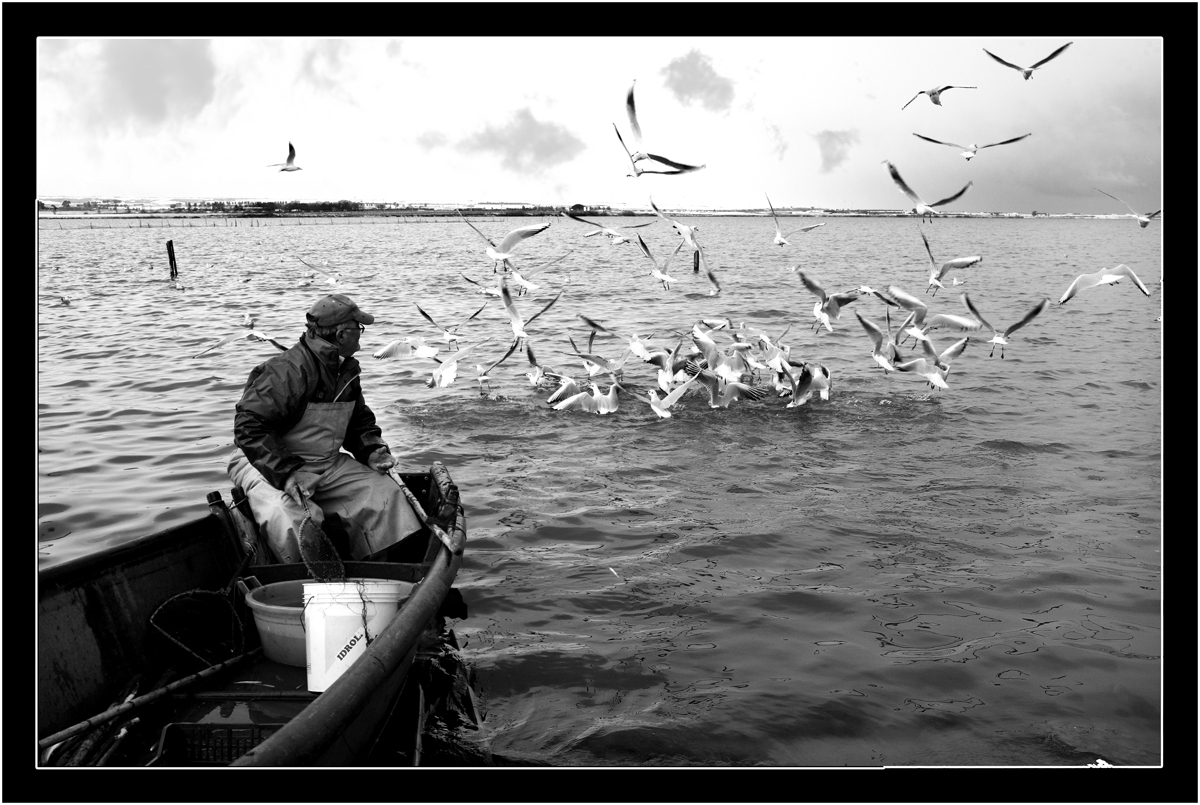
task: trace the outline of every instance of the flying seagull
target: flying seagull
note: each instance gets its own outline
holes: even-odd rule
[[[941,106],[940,95],[945,91],[952,88],[961,88],[974,89],[978,87],[970,87],[950,85],[946,85],[941,87],[937,87],[927,90],[923,90],[914,95],[912,99],[903,106],[902,110],[906,108],[914,100],[922,94],[927,94],[933,104]]]
[[[687,173],[702,169],[705,165],[694,166],[676,162],[661,156],[639,150],[633,153],[630,152],[614,122],[614,129],[622,146],[630,160],[634,172],[628,175],[636,178],[644,173],[671,175],[676,174]],[[640,124],[638,122],[634,97],[635,79],[626,96],[626,109],[630,124],[635,140],[635,145],[640,146],[642,137]],[[646,170],[639,167],[638,163],[645,160],[661,163],[675,169],[666,171],[654,170]]]
[[[606,235],[614,245],[630,242],[633,240],[616,229],[576,216],[567,211],[563,211],[563,215],[573,220],[596,227],[598,228],[584,235],[584,237],[591,237],[595,235],[602,234]],[[638,224],[628,225],[624,228],[633,229],[653,225],[657,221],[651,221]]]
[[[289,172],[301,170],[303,169],[294,165],[295,155],[295,150],[293,145],[289,142],[288,156],[286,163],[274,163],[268,166],[272,167],[282,165],[281,172]]]
[[[921,235],[929,258],[930,272],[928,291],[931,287],[933,291],[932,295],[936,295],[937,288],[945,288],[941,280],[951,269],[965,268],[981,262],[983,258],[979,256],[973,256],[956,258],[938,265],[933,256],[927,239],[922,230]]]
[[[1090,274],[1082,274],[1075,279],[1064,293],[1058,304],[1064,304],[1078,293],[1083,290],[1106,284],[1117,285],[1122,279],[1131,279],[1142,293],[1149,296],[1150,292],[1142,282],[1130,268],[1124,264],[1120,264],[1113,268],[1101,270]]]
[[[1118,198],[1104,191],[1094,188],[1105,195],[1124,204],[1138,221],[1141,228],[1146,228],[1154,217],[1158,216],[1162,211],[1161,209],[1157,211],[1144,214],[1137,213],[1129,204]]]
[[[764,194],[767,199],[770,211],[775,224],[776,232],[773,242],[777,245],[781,247],[789,244],[786,238],[788,238],[800,233],[806,233],[825,224],[821,223],[805,226],[790,233],[785,236],[780,229],[778,218],[768,197]]]
[[[961,190],[949,197],[929,204],[925,203],[904,181],[893,164],[887,160],[883,160],[886,165],[893,180],[902,193],[908,197],[915,205],[913,212],[919,214],[923,221],[927,216],[932,222],[932,217],[938,213],[934,208],[948,204],[958,199],[973,185],[973,181],[969,181]]]
[[[1062,53],[1073,42],[1068,42],[1045,58],[1028,67],[1022,67],[1009,62],[984,49],[984,52],[1001,64],[1020,72],[1026,81],[1032,77],[1033,72]]]
[[[551,223],[533,224],[519,227],[509,232],[498,245],[462,215],[461,211],[456,210],[462,220],[483,239],[487,245],[486,252],[489,258],[493,259],[495,263],[493,271],[502,263],[508,271],[512,269],[512,264],[508,261],[517,246],[524,240],[548,229]]]
[[[1006,329],[1001,333],[981,316],[970,300],[969,295],[963,294],[963,301],[967,308],[974,317],[986,327],[993,331],[993,337],[987,342],[993,345],[989,357],[993,356],[996,345],[1002,346],[1002,360],[1004,356],[1004,347],[1007,343],[1007,337],[1020,328],[1027,324],[1044,310],[1049,303],[1049,298],[1044,298],[1039,302],[1020,320]]]
[[[914,132],[914,136],[933,143],[950,146],[956,148],[961,149],[961,154],[968,162],[975,156],[977,151],[985,148],[1012,143],[1031,136],[1030,133],[995,143],[983,145],[977,145],[973,143],[965,146],[953,143],[940,141]]]

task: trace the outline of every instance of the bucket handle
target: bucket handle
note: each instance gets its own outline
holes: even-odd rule
[[[256,576],[248,576],[237,579],[237,588],[244,596],[249,594],[252,590],[257,589],[263,586],[259,581]]]

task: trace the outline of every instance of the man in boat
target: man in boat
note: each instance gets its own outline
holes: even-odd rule
[[[375,318],[342,293],[319,298],[307,313],[307,331],[294,346],[252,369],[233,420],[235,449],[228,466],[229,478],[244,490],[260,530],[279,563],[301,562],[298,536],[303,519],[308,513],[319,526],[328,514],[338,514],[349,540],[342,548],[352,560],[378,559],[391,547],[420,529],[419,521],[396,483],[385,473],[396,464],[360,388],[360,364],[352,355],[360,349],[360,335]]]

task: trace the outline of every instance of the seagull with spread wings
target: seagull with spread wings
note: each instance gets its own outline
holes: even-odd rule
[[[414,303],[420,314],[436,328],[442,330],[444,339],[448,345],[453,346],[457,349],[457,344],[459,337],[458,330],[468,322],[476,318],[482,311],[487,306],[488,302],[486,300],[481,307],[461,322],[449,328],[442,327],[425,311],[421,308],[419,304]]]
[[[932,203],[926,203],[908,186],[899,174],[895,166],[888,159],[884,161],[894,182],[903,194],[907,196],[915,205],[912,211],[921,216],[923,221],[927,216],[931,222],[933,217],[939,213],[934,208],[948,204],[958,199],[973,185],[973,181],[969,181],[961,190],[951,196]]]
[[[993,59],[1003,65],[1021,73],[1027,82],[1032,76],[1033,72],[1059,55],[1073,43],[1069,42],[1053,52],[1048,56],[1029,67],[1022,67],[1011,63],[997,56],[986,49],[983,51]]]
[[[932,254],[928,241],[922,229],[920,233],[922,237],[928,257],[930,269],[929,288],[933,289],[932,295],[936,295],[937,289],[945,287],[941,281],[950,270],[964,268],[981,263],[983,258],[977,255],[973,256],[956,258],[938,265]]]
[[[503,264],[507,270],[512,270],[512,265],[509,259],[517,247],[526,239],[546,230],[552,224],[548,223],[532,224],[516,228],[508,233],[498,245],[462,215],[461,211],[456,211],[462,220],[483,239],[487,245],[486,252],[488,257],[494,261],[494,273],[499,265]]]
[[[912,99],[903,106],[902,110],[906,108],[918,97],[922,94],[927,95],[933,104],[941,106],[940,95],[948,89],[958,88],[974,89],[978,87],[969,86],[944,85],[927,90],[923,90],[914,95]]]
[[[1106,284],[1117,285],[1121,280],[1130,279],[1143,294],[1149,296],[1150,292],[1129,266],[1120,264],[1113,268],[1101,270],[1093,273],[1080,275],[1072,282],[1061,298],[1058,304],[1063,305],[1081,291]]]
[[[1153,212],[1143,214],[1137,212],[1126,202],[1098,188],[1094,188],[1099,192],[1124,204],[1138,221],[1141,228],[1146,228],[1152,219],[1159,215],[1163,211],[1160,209]]]
[[[616,229],[585,219],[564,210],[563,215],[573,220],[596,227],[594,231],[589,232],[583,237],[591,237],[595,235],[603,234],[607,236],[613,245],[617,245],[634,241],[627,236]],[[631,229],[645,227],[656,223],[656,221],[643,222],[645,223],[629,225],[624,228]]]
[[[964,157],[968,162],[976,155],[977,151],[982,149],[1017,142],[1032,135],[1029,133],[994,143],[982,145],[977,145],[973,143],[965,146],[953,143],[940,141],[914,132],[914,136],[933,143],[957,148],[961,150],[960,156]]]
[[[286,347],[273,338],[257,330],[250,329],[230,334],[220,338],[217,342],[191,357],[196,358],[201,356],[237,340],[256,341],[268,341],[281,351],[287,351]]]
[[[776,232],[773,243],[781,247],[789,244],[787,239],[797,234],[806,233],[826,224],[819,223],[802,227],[794,231],[789,233],[785,236],[781,230],[776,212],[775,212],[768,196],[764,194],[767,198],[768,204],[776,228]]]
[[[303,169],[294,164],[295,157],[296,153],[294,147],[289,141],[288,155],[286,163],[274,163],[267,166],[272,167],[283,165],[280,169],[281,172],[291,172]]]
[[[661,156],[643,151],[630,152],[615,123],[614,128],[622,147],[630,161],[633,171],[629,176],[636,178],[645,173],[649,174],[674,175],[692,172],[703,169],[705,165],[696,166],[677,162]],[[642,135],[640,125],[637,118],[636,106],[634,98],[635,79],[626,96],[626,109],[630,124],[635,140],[635,146],[640,148]],[[638,163],[647,160],[669,166],[673,170],[650,170],[641,168]]]
[[[1008,344],[1007,337],[1030,322],[1044,310],[1049,303],[1049,298],[1044,298],[1039,302],[1017,322],[1008,327],[1002,334],[981,316],[969,298],[969,294],[963,294],[963,301],[970,313],[986,327],[992,330],[993,336],[988,343],[993,345],[989,357],[993,356],[996,345],[1002,346],[1002,360],[1004,356],[1004,347]]]

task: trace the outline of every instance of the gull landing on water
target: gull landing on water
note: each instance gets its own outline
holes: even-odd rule
[[[1049,298],[1044,298],[1027,313],[1021,320],[1010,326],[1001,334],[994,326],[989,323],[980,315],[967,294],[963,294],[963,301],[967,308],[974,317],[986,327],[993,331],[993,337],[988,343],[993,345],[989,357],[993,356],[996,345],[1002,346],[1002,360],[1004,356],[1004,346],[1008,344],[1007,337],[1015,331],[1028,323],[1042,312],[1050,302]]]
[[[670,263],[674,257],[682,248],[684,244],[682,240],[661,267],[652,254],[639,233],[637,236],[637,242],[640,249],[645,256],[650,259],[654,267],[649,273],[662,284],[664,290],[669,290],[671,282],[676,281],[666,273]]]
[[[773,243],[781,247],[789,244],[787,239],[797,234],[806,233],[818,227],[826,225],[824,223],[820,223],[802,227],[801,228],[789,233],[785,237],[781,230],[777,216],[769,199],[769,197],[764,194],[767,199],[769,208],[776,228],[776,232]]]
[[[1078,276],[1070,285],[1061,298],[1058,304],[1063,305],[1080,291],[1106,284],[1117,285],[1122,279],[1131,279],[1138,289],[1145,295],[1149,296],[1150,292],[1142,282],[1130,268],[1122,263],[1112,269],[1103,269],[1097,272]]]
[[[281,172],[291,172],[303,169],[294,164],[295,156],[295,150],[293,145],[289,141],[288,155],[286,163],[274,163],[267,166],[272,167],[283,165],[280,169]]]
[[[940,141],[914,132],[914,136],[935,144],[939,144],[961,149],[960,156],[964,157],[968,162],[976,155],[977,151],[982,149],[1017,142],[1032,135],[1029,133],[995,143],[980,146],[973,143],[965,146],[953,143]]]
[[[1136,212],[1129,204],[1118,198],[1104,191],[1094,188],[1105,195],[1124,204],[1138,221],[1141,228],[1146,228],[1154,217],[1158,216],[1162,211],[1161,209],[1157,211],[1144,214]]]
[[[938,266],[933,256],[927,239],[922,230],[921,235],[928,255],[930,268],[929,287],[933,289],[932,295],[936,295],[937,288],[945,288],[941,280],[951,269],[965,268],[979,263],[984,259],[980,256],[960,257],[946,262]],[[956,279],[955,284],[959,284]]]
[[[1032,76],[1033,72],[1062,53],[1073,42],[1068,42],[1045,58],[1028,67],[1022,67],[1011,63],[997,56],[986,49],[983,51],[993,59],[1001,64],[1017,71],[1021,73],[1027,82]]]
[[[923,221],[927,216],[932,222],[932,216],[939,214],[934,208],[948,204],[958,199],[973,185],[973,181],[969,181],[961,190],[949,197],[930,204],[925,203],[904,181],[899,174],[895,166],[888,159],[882,162],[887,165],[890,174],[893,180],[902,193],[908,197],[915,205],[913,212],[920,215]]]
[[[902,111],[918,97],[922,94],[926,94],[930,99],[933,104],[941,106],[940,96],[944,91],[954,88],[959,88],[974,89],[978,87],[970,87],[949,85],[920,91],[902,107]]]

